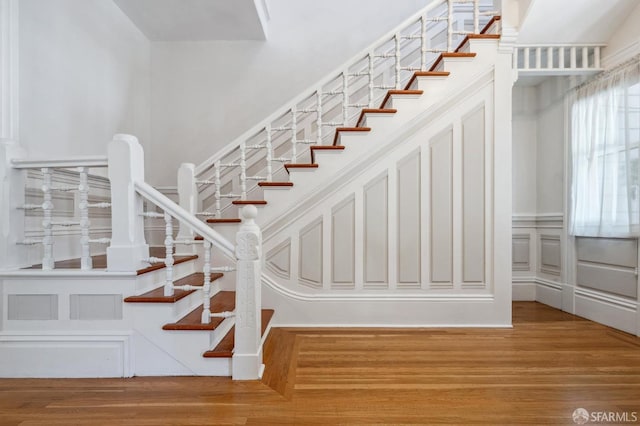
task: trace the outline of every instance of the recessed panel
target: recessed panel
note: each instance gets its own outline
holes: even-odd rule
[[[323,262],[322,251],[322,229],[323,225],[321,217],[315,222],[303,229],[300,233],[299,245],[300,249],[299,258],[299,279],[300,283],[314,288],[322,288],[322,266]]]
[[[8,320],[58,320],[58,295],[54,294],[31,294],[29,295],[8,295]]]
[[[354,275],[355,253],[355,201],[352,196],[333,209],[332,214],[332,288],[353,288],[355,281]]]
[[[266,256],[266,267],[275,274],[283,278],[288,279],[290,278],[291,264],[291,240],[287,238],[287,240],[268,252]]]
[[[403,159],[398,165],[398,204],[397,208],[398,216],[398,288],[420,288],[421,255],[420,248],[421,223],[420,200],[420,152],[418,151]]]
[[[463,283],[478,283],[484,281],[484,249],[485,243],[484,224],[485,220],[484,211],[484,159],[485,127],[484,108],[480,108],[463,119],[462,126],[463,162]]]
[[[452,284],[452,263],[453,259],[452,246],[452,150],[452,131],[450,130],[431,140],[430,153],[431,162],[430,166],[431,198],[431,239],[430,243],[431,259],[431,282]]]
[[[364,190],[364,214],[365,218],[364,231],[364,247],[365,251],[364,262],[364,288],[388,288],[388,198],[387,194],[388,186],[388,177],[385,175],[369,183]]]
[[[106,295],[84,294],[72,294],[70,297],[70,320],[120,320],[123,318],[122,311],[122,304],[123,302],[121,294]]]

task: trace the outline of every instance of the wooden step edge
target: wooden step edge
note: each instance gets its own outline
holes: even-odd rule
[[[234,325],[218,344],[214,349],[204,352],[202,357],[209,358],[230,358],[233,356],[235,327]],[[261,333],[263,336],[274,314],[274,310],[268,309],[262,309],[261,316]]]
[[[459,45],[456,49],[455,52],[459,52],[470,39],[500,39],[501,36],[498,34],[485,34],[479,33],[481,34],[468,34]]]
[[[240,223],[243,221],[239,218],[210,218],[206,220],[207,223],[214,224],[227,224],[236,223]]]
[[[339,135],[341,132],[370,132],[372,128],[368,127],[338,127],[340,128],[336,128],[334,136],[333,146],[337,146],[338,145]]]
[[[311,159],[312,163],[316,163],[315,158],[315,151],[340,151],[345,149],[345,147],[343,146],[337,145],[339,146],[331,145],[315,145],[310,147],[311,157]]]
[[[450,74],[450,72],[444,71],[418,71],[413,73],[413,75],[405,87],[405,90],[411,90],[409,89],[414,82],[418,77],[448,77]]]
[[[263,181],[258,183],[258,186],[263,187],[291,187],[293,186],[293,182],[269,182]]]
[[[494,15],[480,32],[480,34],[485,34],[491,27],[496,21],[501,20],[501,15]]]
[[[383,114],[393,114],[397,113],[397,109],[393,109],[387,108],[388,109],[376,108],[364,108],[361,112],[356,124],[356,127],[360,127],[361,122],[364,120],[366,114],[374,114],[378,113]]]
[[[312,163],[308,164],[304,163],[291,163],[287,164],[284,164],[284,167],[289,174],[289,169],[305,169],[318,168],[318,164]]]
[[[266,205],[268,201],[262,200],[235,200],[231,202],[234,205]]]
[[[184,331],[211,331],[218,327],[224,320],[224,318],[211,318],[210,323],[202,324],[201,319],[204,305],[200,305],[175,323],[165,324],[162,328],[163,330]],[[211,312],[233,311],[235,308],[235,292],[231,291],[221,291],[210,298]]]
[[[475,57],[477,53],[471,52],[446,52],[440,54],[437,59],[432,66],[429,71],[435,71],[441,61],[445,58],[468,58]]]
[[[422,95],[424,91],[420,90],[410,90],[404,89],[406,90],[389,90],[386,95],[381,104],[380,109],[384,109],[384,108],[386,104],[391,98],[391,96],[400,95]]]
[[[200,236],[201,235],[196,235],[194,238],[195,241],[204,241],[204,237]]]
[[[146,273],[165,268],[167,266],[161,262],[152,264],[148,267],[137,270],[137,275],[141,275]],[[199,257],[196,255],[191,255],[189,256],[174,256],[174,265],[193,260],[197,259]]]

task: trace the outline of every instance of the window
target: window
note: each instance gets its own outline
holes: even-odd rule
[[[578,89],[572,106],[571,147],[572,166],[570,231],[571,235],[603,237],[640,237],[640,165],[639,161],[640,147],[640,60],[636,60],[611,72]]]

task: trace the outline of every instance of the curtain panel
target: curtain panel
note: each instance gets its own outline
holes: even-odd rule
[[[640,211],[639,164],[638,160],[640,137],[640,56],[597,77],[592,81],[578,87],[571,96],[571,142],[570,146],[571,164],[571,189],[569,233],[578,236],[630,238],[640,236]]]

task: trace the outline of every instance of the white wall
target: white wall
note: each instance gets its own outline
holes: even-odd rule
[[[153,147],[151,167],[147,174],[154,185],[175,185],[177,168],[181,162],[193,162],[197,164],[212,155],[215,151],[258,123],[305,89],[345,62],[428,2],[424,0],[396,0],[392,4],[385,0],[325,0],[321,2],[309,0],[270,0],[269,5],[270,19],[268,41],[157,42],[152,45],[152,129]]]
[[[537,91],[535,86],[515,86],[513,90],[513,163],[514,167],[513,180],[513,213],[523,215],[534,215],[537,210],[536,182],[537,168]]]
[[[20,0],[20,139],[31,157],[57,157],[73,155],[106,155],[106,145],[115,133],[130,133],[138,136],[143,144],[148,144],[150,132],[150,43],[113,2],[102,0]]]
[[[640,3],[629,15],[624,22],[619,25],[616,31],[609,40],[606,47],[603,52],[602,59],[605,66],[609,67],[626,59],[636,54],[640,53],[640,25],[637,24],[640,22]]]

